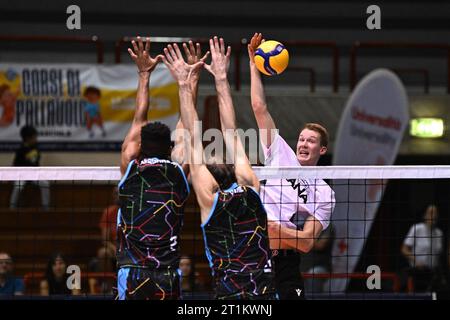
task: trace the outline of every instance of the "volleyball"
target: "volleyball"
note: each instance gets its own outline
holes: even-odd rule
[[[270,76],[276,75],[281,73],[285,70],[288,65],[289,61],[289,54],[287,50],[282,43],[273,40],[269,40],[260,44],[256,50],[254,59],[257,69],[264,74]]]

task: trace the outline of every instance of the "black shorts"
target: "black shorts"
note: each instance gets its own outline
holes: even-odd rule
[[[275,287],[280,300],[305,300],[304,283],[302,275],[301,277],[300,267],[301,255],[299,252],[292,250],[272,250],[272,257],[275,279]]]
[[[177,269],[167,269],[159,270],[129,267],[121,267],[118,272],[118,300],[175,300],[180,298],[180,275]]]

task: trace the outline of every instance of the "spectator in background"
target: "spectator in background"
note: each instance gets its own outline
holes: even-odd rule
[[[443,248],[443,233],[436,225],[438,218],[438,208],[434,205],[429,205],[426,209],[423,222],[413,225],[410,229],[403,243],[401,251],[408,261],[410,266],[409,275],[413,278],[414,284],[414,288],[416,292],[422,292],[431,290],[433,285],[440,274],[440,265],[439,261]]]
[[[314,244],[312,250],[308,253],[302,255],[300,267],[301,272],[311,274],[331,273],[332,247],[335,235],[335,233],[332,223],[329,227],[322,232],[317,240]],[[305,291],[309,293],[321,293],[326,291],[325,284],[327,283],[327,279],[312,277],[314,278],[305,278]]]
[[[104,128],[103,123],[102,117],[100,111],[100,106],[99,102],[101,97],[101,90],[94,86],[90,86],[85,89],[84,94],[85,100],[86,98],[86,103],[84,108],[86,119],[86,126],[88,130],[89,134],[89,138],[93,138],[94,136],[93,128],[93,124],[96,124],[101,130],[103,138],[107,135]]]
[[[18,278],[14,277],[13,272],[14,267],[12,258],[9,254],[4,252],[0,252],[0,297],[19,295],[23,295],[25,290],[24,284],[23,280]]]
[[[192,261],[191,257],[187,256],[188,255],[183,255],[180,259],[179,266],[181,273],[181,286],[182,294],[203,291],[204,287],[199,278],[199,274],[195,270],[195,265]]]
[[[100,248],[97,253],[97,257],[92,259],[89,264],[89,272],[101,273],[101,277],[97,277],[89,276],[89,290],[90,294],[98,294],[113,295],[113,288],[116,283],[115,277],[116,269],[116,260],[115,251],[113,248],[104,246]],[[108,274],[112,274],[113,276],[109,278]]]
[[[41,281],[40,286],[40,291],[42,296],[57,295],[66,295],[77,294],[80,292],[77,290],[70,290],[67,285],[67,280],[69,276],[66,271],[67,269],[67,264],[65,259],[61,253],[54,253],[51,257],[48,263],[45,275],[45,279]]]
[[[16,150],[13,166],[24,167],[36,167],[40,165],[40,152],[37,145],[37,130],[31,126],[25,126],[21,128],[20,134],[22,139],[22,143],[18,150]],[[41,180],[37,182],[32,182],[40,187],[42,203],[43,209],[48,210],[50,198],[49,181]],[[16,209],[20,192],[26,182],[22,181],[15,181],[14,184],[10,200],[10,209]]]
[[[97,250],[97,256],[92,259],[89,264],[89,272],[100,273],[106,274],[107,273],[116,272],[116,250],[117,228],[117,218],[119,206],[118,188],[115,187],[112,194],[113,204],[104,209],[99,224],[99,226],[101,233],[102,246]],[[89,290],[91,294],[112,294],[113,283],[110,278],[103,276],[99,277],[89,277]]]

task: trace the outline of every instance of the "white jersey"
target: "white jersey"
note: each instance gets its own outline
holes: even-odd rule
[[[411,227],[404,241],[404,245],[411,247],[414,258],[414,260],[409,262],[412,267],[419,266],[424,266],[433,269],[439,267],[439,260],[443,247],[443,234],[441,230],[435,227],[431,230],[425,223],[418,223]]]
[[[278,221],[283,225],[290,228],[298,228],[291,220],[294,215],[299,215],[304,219],[311,215],[321,223],[324,231],[328,227],[335,204],[335,196],[334,192],[326,182],[321,179],[270,179],[261,184],[261,190],[260,195],[268,214],[268,219]],[[301,166],[295,153],[278,133],[269,148],[263,145],[265,160],[265,166]]]

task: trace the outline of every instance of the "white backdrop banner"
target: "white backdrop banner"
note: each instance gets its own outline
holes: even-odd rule
[[[390,71],[383,69],[379,69],[370,73],[360,81],[349,98],[339,123],[333,157],[333,165],[392,165],[395,161],[404,132],[407,127],[409,119],[409,109],[408,100],[405,89],[398,77]],[[375,180],[335,180],[334,189],[336,197],[336,207],[331,219],[335,229],[335,240],[333,245],[332,272],[346,274],[354,271],[376,215],[387,181]],[[331,291],[345,291],[348,285],[348,279],[343,278],[331,279]]]
[[[133,65],[62,64],[22,64],[0,63],[0,150],[10,150],[20,143],[20,128],[25,125],[32,125],[37,129],[39,141],[43,150],[120,150],[120,146],[133,119],[138,79],[137,68]],[[173,129],[178,118],[179,108],[177,85],[167,68],[160,63],[152,73],[150,85],[150,106],[149,119],[163,122]]]

